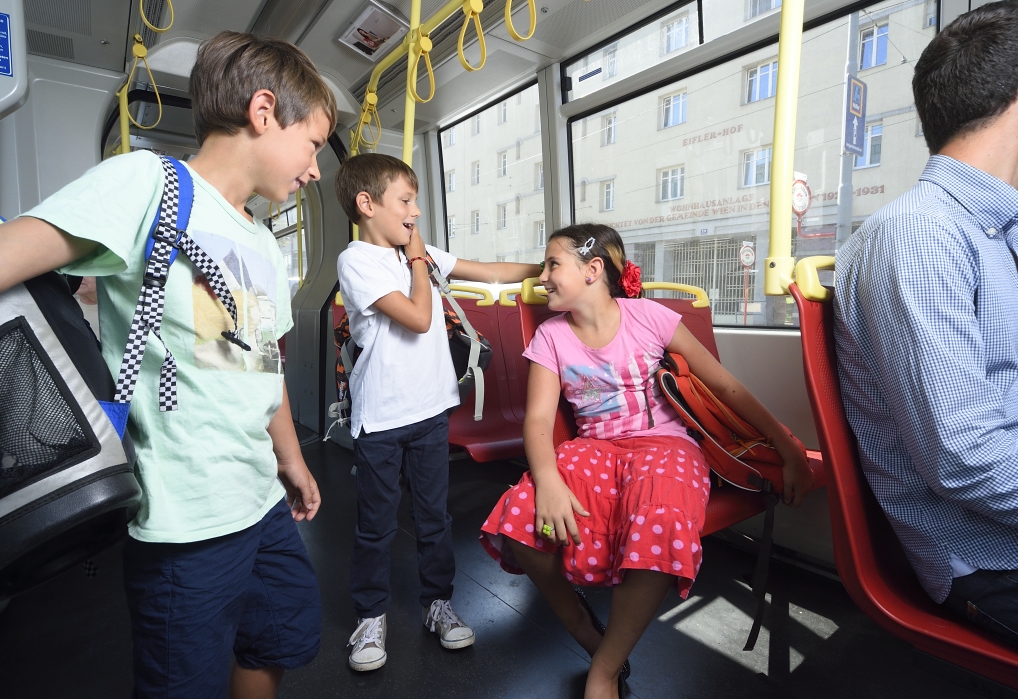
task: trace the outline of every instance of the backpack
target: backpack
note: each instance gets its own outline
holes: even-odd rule
[[[769,561],[773,540],[774,508],[783,489],[782,459],[770,442],[717,397],[691,372],[684,357],[676,353],[666,353],[656,374],[658,383],[665,397],[681,418],[690,434],[699,444],[709,466],[719,479],[736,487],[765,494],[766,508],[762,539],[752,583],[753,593],[759,602],[753,625],[744,650],[753,650],[761,627],[765,605],[765,592]],[[785,428],[805,457],[805,446]]]
[[[188,170],[178,161],[163,157],[164,187],[159,209],[148,235],[146,270],[118,380],[115,384],[95,338],[64,277],[52,271],[0,293],[0,599],[19,593],[98,553],[122,537],[139,504],[142,492],[134,472],[134,449],[126,430],[127,418],[149,331],[159,335],[163,311],[164,286],[170,266],[180,249],[205,273],[220,300],[228,303],[236,327],[236,308],[218,267],[185,233],[193,197],[193,184]],[[160,410],[176,410],[175,363],[168,352],[160,373]]]
[[[445,326],[457,381],[461,404],[473,390],[475,394],[474,421],[480,421],[483,416],[484,390],[484,371],[489,367],[493,354],[490,342],[470,324],[464,312],[453,296],[447,280],[429,254],[426,259],[432,284],[437,288],[451,308],[444,308]],[[339,352],[336,365],[338,402],[330,406],[329,416],[337,419],[335,424],[349,425],[351,402],[349,378],[362,350],[352,339],[349,327],[349,317],[345,314],[335,327],[334,339]]]

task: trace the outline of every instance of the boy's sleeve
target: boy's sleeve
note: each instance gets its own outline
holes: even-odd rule
[[[62,268],[61,272],[82,276],[105,276],[125,271],[134,260],[144,259],[137,249],[144,246],[146,235],[158,208],[162,190],[162,168],[157,155],[147,151],[136,152],[113,157],[99,164],[24,214],[47,222],[71,236],[99,243],[99,247],[92,253]]]
[[[458,259],[457,257],[441,249],[426,244],[427,252],[435,262],[443,276],[447,278],[451,275]]]
[[[340,255],[338,261],[338,274],[341,294],[346,308],[354,310],[365,316],[372,315],[375,311],[373,304],[379,299],[395,291],[401,291],[386,269],[376,260],[367,255],[359,254],[354,250],[348,250]]]
[[[557,375],[560,375],[558,356],[547,325],[553,324],[554,319],[550,319],[543,324],[539,326],[531,343],[523,352],[524,357],[552,371]]]

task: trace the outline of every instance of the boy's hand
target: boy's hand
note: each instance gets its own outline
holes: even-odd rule
[[[312,520],[320,507],[321,501],[319,490],[316,482],[302,458],[297,462],[287,463],[282,461],[278,461],[278,475],[287,493],[286,500],[291,509],[292,516],[295,521]]]
[[[408,259],[416,257],[426,257],[427,253],[424,242],[419,233],[418,226],[414,225],[411,231],[410,240],[405,249],[405,253]]]

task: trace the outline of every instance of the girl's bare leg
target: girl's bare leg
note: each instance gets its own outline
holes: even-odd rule
[[[519,564],[547,600],[555,613],[570,634],[593,658],[601,644],[602,638],[574,592],[573,585],[564,578],[561,569],[561,555],[543,552],[507,538],[505,538]]]
[[[616,699],[618,695],[618,678],[623,664],[654,617],[660,605],[675,582],[674,576],[655,571],[630,569],[625,571],[623,582],[613,588],[612,605],[605,636],[594,654],[588,676],[584,699]]]

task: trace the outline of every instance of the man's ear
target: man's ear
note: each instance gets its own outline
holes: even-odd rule
[[[357,209],[361,215],[361,218],[372,218],[374,215],[374,203],[369,194],[365,191],[361,191],[355,196],[355,201]]]
[[[275,117],[274,113],[276,104],[276,99],[274,94],[270,90],[262,89],[255,92],[249,103],[248,114],[249,123],[258,135],[262,134],[268,129],[270,122],[275,122]]]

